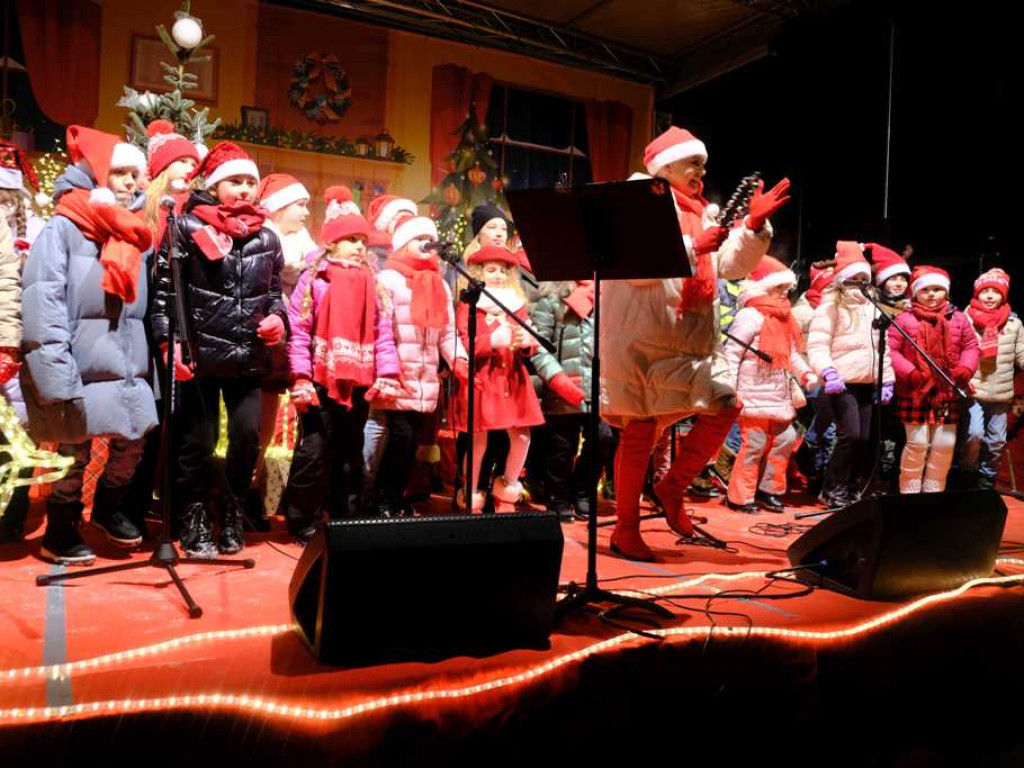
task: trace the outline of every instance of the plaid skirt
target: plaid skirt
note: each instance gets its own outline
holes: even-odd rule
[[[897,397],[895,401],[895,413],[900,420],[907,423],[947,424],[954,424],[958,422],[960,408],[954,400],[943,398],[936,401],[921,400],[913,398]]]

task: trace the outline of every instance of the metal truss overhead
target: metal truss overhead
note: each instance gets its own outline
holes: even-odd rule
[[[275,4],[307,8],[464,43],[494,48],[577,67],[601,72],[658,87],[674,79],[674,65],[668,58],[578,31],[570,26],[558,25],[466,0],[269,0]]]

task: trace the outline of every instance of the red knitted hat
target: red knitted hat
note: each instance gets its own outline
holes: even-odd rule
[[[915,268],[911,276],[911,295],[915,296],[919,291],[929,287],[939,287],[943,288],[948,292],[950,288],[950,278],[948,272],[940,268],[926,265],[922,265]]]
[[[1001,294],[1003,301],[1007,301],[1010,282],[1010,277],[1008,273],[998,268],[993,268],[981,274],[976,280],[974,284],[974,297],[977,298],[981,291],[987,288],[995,290]]]
[[[271,213],[278,211],[293,203],[304,199],[309,200],[311,196],[305,186],[290,174],[275,173],[269,175],[263,179],[260,185],[258,195],[261,206]]]
[[[358,205],[354,202],[352,192],[346,185],[336,185],[327,188],[324,193],[324,200],[326,205],[325,220],[321,233],[321,239],[325,245],[333,243],[352,235],[359,235],[368,240],[370,235],[371,226],[362,215]]]
[[[191,157],[197,165],[200,161],[198,150],[188,139],[174,131],[174,126],[167,120],[154,120],[147,128],[147,135],[149,139],[147,147],[149,175],[152,179],[162,172],[175,161]]]
[[[515,266],[519,266],[520,262],[518,254],[502,246],[489,245],[481,248],[470,256],[467,260],[467,264],[472,265],[483,264],[491,262],[500,262]]]
[[[877,286],[881,286],[890,278],[900,274],[911,275],[911,270],[908,264],[899,254],[884,246],[870,242],[864,247],[872,252],[872,270],[874,274],[874,281]]]
[[[838,241],[836,248],[836,264],[833,279],[834,284],[840,284],[858,274],[871,275],[871,269],[863,254],[862,246],[858,242],[848,241]]]
[[[820,292],[825,290],[832,284],[835,272],[835,267],[831,266],[820,268],[812,266],[810,272],[811,289]]]
[[[647,144],[644,155],[644,164],[649,175],[655,175],[659,169],[668,164],[685,158],[698,156],[706,160],[708,156],[705,145],[690,132],[680,128],[673,126]]]
[[[197,176],[202,176],[207,190],[214,188],[220,181],[233,176],[249,176],[255,178],[258,184],[260,178],[259,169],[251,157],[238,145],[229,141],[223,141],[213,147],[189,178],[190,180]]]

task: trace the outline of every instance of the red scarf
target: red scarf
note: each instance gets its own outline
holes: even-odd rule
[[[801,331],[791,312],[791,305],[788,299],[766,296],[758,296],[747,299],[744,306],[756,308],[765,318],[758,341],[758,348],[772,358],[770,367],[774,369],[791,370],[791,357],[794,347],[798,348],[801,338]]]
[[[592,280],[577,281],[576,286],[563,300],[566,305],[582,319],[588,317],[592,311],[594,303],[594,285]]]
[[[948,312],[948,302],[944,302],[937,307],[929,308],[914,300],[911,305],[911,312],[919,322],[919,336],[917,341],[922,348],[935,362],[939,367],[948,372],[957,362],[951,351],[950,327],[946,316]],[[921,359],[918,366],[928,377],[933,378],[931,368]]]
[[[62,195],[54,213],[70,219],[87,239],[97,244],[101,250],[99,260],[104,270],[101,285],[103,290],[118,297],[127,304],[135,302],[142,252],[150,248],[152,240],[150,231],[143,220],[133,213],[115,205],[90,203],[90,193],[79,188]]]
[[[372,384],[374,379],[375,299],[375,281],[372,271],[363,264],[343,263],[329,263],[327,270],[328,289],[317,312],[313,343],[313,381],[323,386],[331,399],[345,406],[351,406],[353,388]]]
[[[975,327],[982,335],[980,343],[981,360],[994,360],[998,353],[998,337],[1008,319],[1011,309],[1009,304],[1005,302],[993,310],[986,309],[976,297],[971,302],[966,314],[968,315]]]
[[[444,329],[448,323],[449,301],[439,269],[439,261],[435,255],[425,259],[404,251],[390,255],[386,262],[385,268],[394,270],[402,274],[408,281],[412,292],[411,312],[413,324],[419,327],[427,328]]]
[[[805,296],[810,306],[814,309],[818,307],[822,299],[823,293],[821,289],[816,289],[812,287],[805,292]]]
[[[697,268],[694,276],[683,281],[682,292],[677,311],[681,313],[692,312],[705,312],[712,306],[716,295],[716,282],[710,253],[697,255]],[[681,233],[689,236],[692,240],[703,232],[703,213],[707,203],[698,192],[698,197],[690,197],[672,188],[676,203],[682,211],[679,217]]]
[[[240,202],[233,205],[198,205],[189,211],[207,225],[195,231],[192,236],[193,240],[207,258],[216,261],[225,257],[231,250],[234,240],[248,237],[256,233],[263,227],[265,219],[265,210],[247,202]]]

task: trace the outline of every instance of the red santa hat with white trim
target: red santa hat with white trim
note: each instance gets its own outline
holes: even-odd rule
[[[1010,284],[1010,277],[1008,273],[1001,269],[997,268],[993,268],[981,274],[976,280],[974,284],[974,297],[977,298],[981,291],[987,289],[995,290],[1001,294],[1003,301],[1007,301]]]
[[[864,256],[862,247],[859,243],[852,241],[838,241],[836,247],[836,264],[832,282],[837,285],[859,274],[871,277],[871,268]]]
[[[944,270],[938,267],[922,265],[915,268],[911,276],[911,295],[916,296],[917,292],[926,288],[933,287],[939,287],[944,289],[947,293],[950,289],[950,275]]]
[[[644,155],[644,164],[648,173],[653,176],[664,166],[676,161],[691,157],[700,157],[706,161],[708,156],[706,146],[690,132],[680,128],[673,126],[647,144]]]
[[[911,269],[905,260],[894,251],[884,246],[873,243],[869,243],[864,246],[865,250],[871,254],[872,266],[875,284],[880,287],[890,278],[900,274],[911,275]]]
[[[392,248],[394,252],[400,250],[413,240],[419,237],[427,236],[432,240],[437,240],[438,234],[435,223],[430,218],[422,216],[408,217],[396,227],[392,240]]]
[[[254,178],[259,184],[260,178],[259,169],[251,157],[238,145],[229,141],[223,141],[213,147],[190,176],[189,180],[198,176],[202,176],[207,190],[214,188],[220,181],[235,176],[248,176]]]
[[[392,235],[398,222],[406,216],[418,216],[418,207],[412,200],[391,195],[381,195],[373,199],[367,208],[367,216],[370,223],[375,229]]]
[[[110,170],[129,168],[140,176],[146,175],[147,161],[145,154],[135,145],[120,141],[117,136],[87,127],[74,125],[67,128],[66,143],[71,161],[91,175],[97,186],[90,194],[90,201],[96,203],[115,204],[114,194],[107,186]]]
[[[330,244],[351,236],[358,235],[368,239],[370,234],[370,225],[362,215],[358,205],[354,202],[352,192],[346,185],[334,185],[325,190],[324,199],[327,205],[325,221],[321,231],[321,239],[324,244]]]
[[[785,286],[790,290],[797,284],[797,277],[788,266],[772,256],[767,255],[762,257],[758,264],[750,274],[743,286],[744,293],[750,296],[767,294],[768,290],[774,287]]]
[[[258,197],[261,206],[269,212],[273,213],[301,200],[309,200],[311,196],[307,188],[292,175],[283,173],[273,173],[264,178],[260,184]]]

